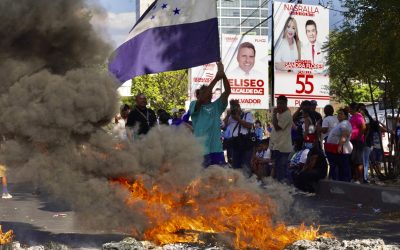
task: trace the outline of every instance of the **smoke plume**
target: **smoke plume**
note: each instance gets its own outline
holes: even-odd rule
[[[1,0],[0,5],[0,73],[1,77],[0,92],[0,131],[4,139],[0,152],[0,161],[15,172],[20,180],[33,183],[32,190],[35,186],[45,189],[53,199],[68,203],[77,214],[81,224],[92,227],[119,228],[134,224],[139,233],[147,227],[147,219],[139,212],[123,203],[127,196],[127,191],[111,183],[110,179],[124,177],[133,179],[138,175],[142,176],[145,184],[150,186],[156,183],[166,190],[179,192],[193,180],[200,177],[219,192],[223,192],[228,182],[225,176],[233,174],[238,177],[235,186],[239,191],[262,192],[257,188],[247,183],[246,179],[235,171],[217,168],[207,171],[201,167],[201,148],[191,133],[184,129],[154,128],[145,138],[132,144],[117,141],[102,128],[111,121],[118,109],[118,97],[115,90],[116,84],[107,71],[105,65],[111,49],[94,30],[90,23],[91,18],[99,8],[91,8],[82,0]],[[283,215],[289,209],[292,200],[288,197],[278,211]],[[290,197],[283,188],[277,196]],[[122,147],[114,147],[118,142]],[[216,194],[203,193],[204,196]]]

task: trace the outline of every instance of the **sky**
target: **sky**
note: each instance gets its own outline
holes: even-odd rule
[[[107,13],[107,17],[101,17],[95,18],[94,22],[99,28],[108,40],[112,43],[115,48],[124,42],[128,35],[128,33],[133,26],[135,22],[136,18],[135,14],[136,6],[136,0],[97,0],[100,5],[105,9]],[[328,2],[331,2],[331,9],[341,10],[340,4],[340,0],[303,0],[303,4],[308,4],[317,5],[318,3],[325,4]],[[340,12],[331,10],[330,13],[330,30],[340,25],[343,18]],[[269,9],[271,12],[271,4],[269,4]]]
[[[96,0],[105,9],[107,13],[107,17],[99,17],[94,21],[97,25],[107,37],[113,45],[115,47],[116,47],[123,43],[127,37],[130,30],[133,26],[136,20],[135,12],[136,8],[135,0]]]

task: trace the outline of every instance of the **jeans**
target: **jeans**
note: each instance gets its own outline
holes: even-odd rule
[[[369,162],[369,157],[371,152],[371,148],[367,146],[365,146],[363,150],[363,157],[364,173],[364,180],[368,180],[368,176]]]
[[[243,168],[243,173],[244,171],[245,176],[250,177],[251,175],[251,159],[253,151],[253,148],[245,149],[243,149],[239,147],[233,147],[232,150],[232,167],[235,169]]]
[[[273,150],[272,153],[272,158],[275,162],[275,177],[273,177],[279,181],[283,181],[282,180],[287,178],[288,158],[290,153],[287,153],[281,152],[277,150]]]
[[[207,168],[208,166],[213,165],[222,165],[226,164],[224,154],[223,152],[216,152],[212,153],[209,154],[205,155],[204,154],[203,164],[202,162],[203,167]]]
[[[350,159],[351,155],[349,154],[338,154],[326,152],[326,153],[328,160],[330,166],[329,177],[333,180],[343,181],[350,182],[351,178],[351,170]]]

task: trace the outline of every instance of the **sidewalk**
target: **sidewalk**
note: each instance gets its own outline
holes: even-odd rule
[[[352,183],[328,180],[321,180],[318,187],[317,195],[322,198],[335,199],[350,201],[356,203],[372,206],[378,208],[391,209],[395,210],[400,208],[400,188],[392,187],[381,186],[362,184],[356,184]]]

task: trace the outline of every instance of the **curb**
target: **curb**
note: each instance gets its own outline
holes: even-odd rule
[[[357,184],[345,182],[329,180],[319,180],[319,186],[317,190],[317,195],[322,198],[334,198],[372,206],[387,209],[400,209],[400,188],[392,187],[388,187],[376,186],[361,184]]]

